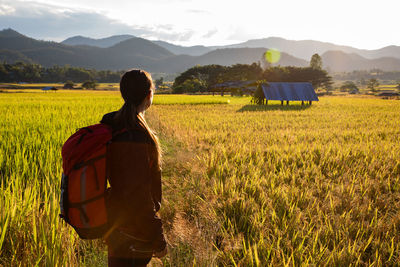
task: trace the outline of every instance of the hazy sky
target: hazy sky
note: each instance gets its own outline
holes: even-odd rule
[[[211,45],[231,44],[248,40],[273,36],[296,40],[310,39],[369,49],[375,49],[390,45],[400,45],[400,33],[398,35],[400,0],[278,0],[274,1],[252,0],[239,1],[231,0],[203,0],[199,1],[187,0],[115,0],[111,1],[89,0],[37,0],[33,1],[13,0],[0,0],[0,29],[12,28],[26,35],[40,39],[60,41],[68,37],[80,35],[96,38],[119,34],[131,34],[152,40],[157,39],[183,45],[192,45],[196,44]]]

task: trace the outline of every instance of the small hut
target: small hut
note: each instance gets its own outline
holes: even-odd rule
[[[311,106],[313,101],[319,101],[318,97],[311,83],[305,82],[270,82],[268,83],[264,83],[260,85],[265,97],[266,103],[267,105],[269,100],[276,100],[281,101],[282,106],[285,100],[288,106],[290,101],[302,101],[302,106],[306,100]]]
[[[42,88],[43,91],[55,91],[59,90],[55,87],[50,86]]]
[[[356,88],[352,89],[349,93],[350,94],[359,94],[360,93],[358,88]]]
[[[399,96],[400,95],[399,93],[392,90],[383,90],[379,92],[378,96],[389,97]]]
[[[63,89],[74,89],[74,84],[66,83],[63,87]]]
[[[220,91],[222,96],[225,91],[237,91],[242,93],[240,94],[250,95],[256,90],[255,83],[256,85],[256,81],[227,81],[227,82],[216,84],[212,87],[211,86],[213,94],[215,91]]]

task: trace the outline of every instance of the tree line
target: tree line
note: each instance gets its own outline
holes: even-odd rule
[[[363,70],[363,71],[359,70],[350,72],[341,73],[337,73],[333,74],[333,78],[336,80],[342,80],[353,81],[357,83],[362,86],[368,85],[367,84],[370,79],[376,79],[386,81],[400,81],[400,71],[383,71],[379,69],[373,69],[368,71]]]
[[[87,69],[78,67],[64,66],[54,66],[46,68],[38,64],[30,63],[18,62],[11,64],[4,62],[0,64],[0,82],[11,83],[23,82],[32,83],[64,83],[67,81],[72,81],[77,83],[81,83],[87,81],[107,82],[110,83],[119,81],[123,71],[98,70],[92,69]]]
[[[215,85],[231,81],[262,81],[262,80],[270,82],[310,82],[316,88],[321,87],[328,90],[332,88],[332,78],[327,74],[329,73],[321,68],[321,65],[318,61],[316,64],[312,64],[308,67],[298,67],[288,66],[284,67],[280,66],[270,66],[265,69],[263,69],[259,63],[247,64],[238,64],[230,66],[213,65],[197,66],[191,68],[180,74],[175,80],[172,88],[174,93],[197,92],[216,91]]]

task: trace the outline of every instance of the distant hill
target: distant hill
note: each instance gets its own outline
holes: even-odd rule
[[[90,54],[96,53],[97,48],[91,49],[68,46],[54,42],[43,41],[35,40],[10,29],[0,31],[0,58],[10,63],[18,61],[26,62],[30,63],[35,62],[47,67],[54,65],[62,65],[69,64],[73,66],[82,66],[87,67]]]
[[[226,48],[222,49],[217,49],[197,58],[196,63],[202,65],[208,64],[212,64],[231,65],[239,63],[245,64],[249,64],[260,61],[265,50],[264,48]],[[274,65],[290,66],[304,66],[309,65],[307,61],[297,58],[282,52],[280,61]]]
[[[255,48],[253,47],[275,48],[299,58],[310,60],[311,56],[316,53],[321,55],[328,51],[341,51],[347,53],[353,53],[358,54],[368,59],[373,59],[383,57],[389,57],[400,58],[400,46],[390,46],[376,50],[365,50],[347,46],[343,46],[330,43],[310,40],[293,41],[277,37],[271,37],[267,38],[250,40],[242,43],[224,46],[210,47],[216,49],[216,48],[249,47]]]
[[[93,46],[97,47],[104,48],[110,47],[121,42],[136,37],[132,35],[114,35],[116,36],[106,37],[108,38],[95,39],[81,36],[77,36],[71,37],[61,42],[62,44],[69,45],[82,45]]]
[[[227,48],[225,49],[218,49],[200,56],[178,55],[160,60],[156,61],[154,68],[156,72],[164,72],[171,73],[182,72],[194,66],[199,65],[218,64],[228,66],[236,64],[249,64],[260,61],[262,55],[265,49],[261,48]],[[287,54],[283,53],[280,62],[276,64],[284,66],[292,65],[293,66],[305,66],[309,64],[304,60],[293,57]]]
[[[39,41],[25,36],[11,30],[0,31],[0,58],[10,63],[18,61],[38,63],[46,67],[57,65],[67,65],[76,66],[88,68],[117,70],[135,67],[150,68],[154,66],[153,61],[174,55],[171,52],[147,40],[140,38],[133,38],[120,42],[113,46],[108,48],[103,48],[88,46],[71,46],[53,42]]]
[[[0,57],[11,63],[19,60],[27,62],[35,62],[47,67],[55,65],[63,65],[68,64],[72,66],[78,66],[88,68],[120,70],[134,67],[143,68],[153,72],[161,72],[172,73],[181,72],[196,65],[216,64],[229,65],[240,63],[247,64],[259,61],[264,50],[259,48],[239,48],[219,49],[212,51],[200,56],[180,55],[175,55],[163,47],[145,39],[139,38],[131,38],[107,48],[103,48],[88,46],[71,46],[52,42],[38,41],[23,35],[19,35],[15,32],[8,32],[0,31]],[[307,65],[306,61],[295,58],[283,53],[282,58],[281,65]]]
[[[189,47],[172,44],[164,41],[151,41],[154,43],[166,49],[176,55],[185,55],[198,56],[203,55],[213,50],[228,48],[274,48],[298,58],[299,58],[309,61],[312,55],[316,53],[321,55],[328,51],[341,51],[350,54],[357,54],[367,59],[376,59],[386,57],[400,58],[400,46],[388,46],[380,49],[372,50],[359,49],[349,46],[338,45],[333,43],[310,40],[289,40],[278,37],[271,37],[267,38],[249,40],[245,42],[236,44],[221,46],[189,46]],[[86,45],[107,48],[105,47],[110,47],[120,42],[135,37],[131,35],[119,35],[101,39],[95,39],[79,36],[69,38],[62,42],[63,44],[74,45]]]
[[[97,63],[100,69],[110,69],[117,70],[133,68],[143,68],[152,72],[157,66],[157,60],[159,60],[175,56],[175,55],[166,49],[155,44],[145,39],[139,38],[131,38],[108,48],[102,48],[103,59]]]
[[[0,49],[0,62],[4,62],[5,61],[11,63],[20,61],[21,62],[29,63],[33,63],[32,59],[29,58],[23,54],[17,51],[14,51],[6,49]]]
[[[29,49],[33,49],[53,46],[54,47],[60,47],[64,46],[60,44],[55,42],[41,41],[39,41],[21,34],[11,29],[5,29],[7,30],[0,31],[0,49],[5,49],[19,51]]]
[[[115,35],[117,36],[106,37],[108,38],[97,39],[81,36],[75,36],[67,39],[61,42],[61,44],[76,46],[82,46],[82,45],[98,47],[103,48],[107,48],[129,39],[136,37],[132,35]],[[163,41],[151,41],[154,43],[166,49],[172,53],[176,55],[188,55],[197,56],[202,55],[212,50],[205,46],[191,46],[189,47],[176,45]]]
[[[198,56],[188,55],[190,50],[193,53],[201,53],[209,48],[199,46],[193,47],[184,47],[176,46],[166,43],[154,42],[141,38],[134,37],[124,40],[106,48],[84,45],[71,46],[60,43],[35,40],[10,29],[0,31],[0,60],[12,63],[18,61],[41,64],[46,67],[57,65],[68,65],[88,68],[118,70],[133,68],[143,68],[152,72],[178,73],[196,65],[218,64],[222,65],[247,64],[260,61],[266,48],[258,47],[246,48],[233,46],[212,50]],[[324,66],[331,71],[339,72],[357,70],[368,70],[378,68],[387,71],[400,70],[400,59],[392,57],[382,57],[375,59],[369,59],[354,53],[346,53],[342,51],[326,51],[321,54]],[[281,52],[281,59],[277,64],[284,66],[307,66],[309,61],[297,57],[285,52]],[[398,47],[394,46],[374,51],[379,55],[396,52]],[[263,44],[249,41],[250,47]],[[175,55],[180,51],[187,54]],[[307,50],[310,54],[315,47]],[[281,43],[285,43],[285,39],[281,39]],[[175,49],[173,54],[169,49]],[[297,52],[297,48],[290,48]]]
[[[199,56],[207,53],[208,52],[212,51],[213,49],[203,46],[197,45],[199,46],[189,46],[191,47],[181,46],[162,41],[153,41],[153,43],[157,44],[165,48],[176,55],[184,55]]]
[[[124,56],[129,55],[134,55],[147,56],[153,58],[157,58],[157,59],[175,55],[173,53],[162,47],[152,42],[142,38],[132,38],[119,43],[118,43],[113,46],[106,49],[109,53],[113,53],[114,55],[121,54]]]
[[[15,37],[23,37],[25,36],[21,34],[14,30],[10,28],[6,28],[8,29],[5,29],[1,31],[0,32],[0,37],[6,37],[10,38]]]
[[[333,72],[349,72],[355,70],[365,70],[378,69],[386,71],[400,70],[400,59],[387,57],[383,57],[376,59],[367,59],[357,54],[348,54],[341,51],[328,51],[321,56],[324,67]]]
[[[396,46],[392,45],[393,46],[388,46],[380,49],[374,50],[360,50],[359,52],[355,52],[362,56],[369,59],[375,59],[385,57],[389,57],[400,58],[400,46]]]

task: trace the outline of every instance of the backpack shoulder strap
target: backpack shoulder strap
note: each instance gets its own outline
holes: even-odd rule
[[[111,141],[116,137],[119,135],[124,133],[128,131],[126,128],[122,128],[124,129],[114,130],[113,128],[112,133],[112,137]]]

